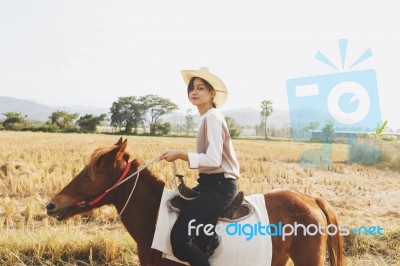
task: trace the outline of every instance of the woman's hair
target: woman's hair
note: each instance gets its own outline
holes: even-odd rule
[[[194,90],[194,81],[196,78],[201,80],[205,85],[205,86],[208,90],[209,92],[214,91],[214,89],[210,83],[203,79],[198,77],[193,77],[190,81],[188,85],[188,86],[187,90],[188,96],[190,92]],[[215,108],[216,108],[216,105],[213,101],[212,103],[212,107]]]

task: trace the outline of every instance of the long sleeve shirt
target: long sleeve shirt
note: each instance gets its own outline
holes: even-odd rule
[[[227,124],[221,112],[214,108],[210,108],[206,113],[201,116],[202,121],[196,136],[196,140],[197,152],[189,152],[188,155],[190,168],[198,168],[200,173],[224,173],[225,177],[228,178],[238,179],[240,176],[240,170],[238,162],[232,143]]]

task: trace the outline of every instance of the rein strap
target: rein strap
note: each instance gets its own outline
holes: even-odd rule
[[[96,197],[81,201],[76,203],[76,206],[79,207],[83,207],[95,205],[97,203],[105,196],[111,191],[120,185],[120,184],[127,175],[131,167],[131,160],[127,165],[122,175],[121,176],[113,186],[108,189],[102,194]]]

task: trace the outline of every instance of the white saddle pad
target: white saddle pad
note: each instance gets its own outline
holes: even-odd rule
[[[254,207],[254,213],[249,217],[237,223],[230,223],[219,221],[217,225],[219,233],[221,237],[221,241],[214,253],[209,259],[210,264],[214,266],[232,265],[237,266],[259,266],[271,265],[272,255],[272,245],[271,236],[267,234],[259,234],[258,229],[259,224],[265,226],[269,224],[268,214],[266,209],[264,196],[261,194],[256,194],[245,197],[245,200]],[[172,248],[170,242],[170,233],[174,224],[178,216],[178,213],[169,211],[167,207],[167,201],[177,195],[176,191],[169,190],[165,189],[161,200],[156,229],[152,245],[152,248],[163,252],[163,257],[186,264],[173,256]]]

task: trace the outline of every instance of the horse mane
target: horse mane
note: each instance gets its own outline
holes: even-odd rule
[[[100,159],[113,150],[116,146],[114,145],[115,146],[107,147],[101,147],[96,149],[92,154],[88,165],[90,173],[90,174],[94,179],[94,174],[96,170],[96,168]],[[151,185],[151,187],[164,187],[165,183],[164,181],[160,179],[156,176],[146,167],[147,168],[143,169],[141,175],[145,176],[147,178],[143,178],[143,180]],[[134,159],[132,162],[132,167],[133,165],[135,169],[140,169],[138,168],[142,165],[139,159]],[[123,161],[128,161],[131,155],[127,152],[125,152],[123,156]]]
[[[116,146],[117,145],[114,145],[110,147],[102,147],[98,148],[93,152],[91,156],[88,165],[90,174],[94,179],[94,174],[96,170],[97,165],[100,159],[113,150]],[[130,157],[130,154],[127,152],[125,152],[123,156],[124,161],[128,161]]]

